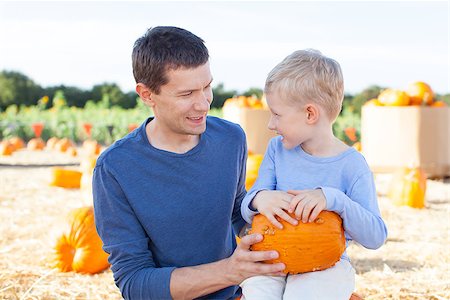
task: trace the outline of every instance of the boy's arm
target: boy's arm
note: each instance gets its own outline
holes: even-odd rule
[[[326,210],[333,211],[339,214],[343,220],[344,229],[347,235],[354,240],[365,247],[371,249],[377,249],[383,245],[387,237],[387,229],[379,211],[375,186],[372,174],[371,172],[366,172],[357,179],[349,191],[349,196],[336,188],[328,187],[321,187],[327,201]]]
[[[269,143],[269,144],[258,172],[258,176],[254,184],[247,193],[242,201],[241,206],[241,213],[244,219],[247,223],[251,224],[253,218],[258,212],[255,208],[251,206],[252,201],[258,193],[263,190],[275,190],[276,185],[276,181],[274,159],[275,152],[274,149],[274,138]]]
[[[232,223],[235,234],[239,236],[246,223],[241,213],[241,208],[242,202],[246,194],[245,184],[246,176],[246,172],[247,150],[247,146],[244,133],[243,135],[242,146],[242,154],[241,159],[238,163],[240,164],[240,173],[239,180],[233,206]],[[219,172],[221,170],[216,170]]]

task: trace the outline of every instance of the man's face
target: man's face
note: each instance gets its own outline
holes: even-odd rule
[[[209,110],[213,95],[211,86],[212,78],[210,70],[209,62],[198,67],[189,69],[181,68],[167,71],[168,83],[162,86],[158,95],[152,93],[152,99],[154,103],[153,109],[156,119],[160,126],[164,127],[166,131],[178,135],[198,135],[202,133],[206,130],[206,116]]]

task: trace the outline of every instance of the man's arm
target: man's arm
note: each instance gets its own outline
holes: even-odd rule
[[[242,238],[240,243],[231,257],[212,263],[191,267],[187,267],[175,269],[171,274],[170,287],[170,293],[174,299],[192,299],[215,292],[226,287],[239,284],[248,277],[259,275],[283,275],[282,271],[285,267],[283,263],[271,264],[262,263],[262,261],[277,258],[279,254],[275,251],[249,251],[250,246],[262,240],[262,235],[258,234],[252,234]]]

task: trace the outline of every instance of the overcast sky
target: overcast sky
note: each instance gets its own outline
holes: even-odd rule
[[[236,1],[232,2],[204,1],[162,2],[157,1],[145,2],[107,2],[46,2],[0,1],[0,70],[21,71],[43,87],[62,84],[88,89],[94,85],[105,82],[115,82],[126,92],[133,90],[135,85],[131,68],[131,52],[134,41],[151,26],[170,25],[186,28],[204,39],[210,52],[214,86],[221,82],[229,89],[243,91],[251,87],[263,87],[266,75],[283,58],[297,49],[314,48],[335,59],[342,65],[347,93],[356,93],[373,84],[389,87],[404,88],[412,81],[427,81],[437,93],[450,93],[449,1],[354,2],[279,2]]]

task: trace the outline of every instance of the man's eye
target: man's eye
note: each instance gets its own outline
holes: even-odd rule
[[[181,95],[182,97],[183,95],[183,97],[192,95],[192,91],[190,92],[188,92]]]

